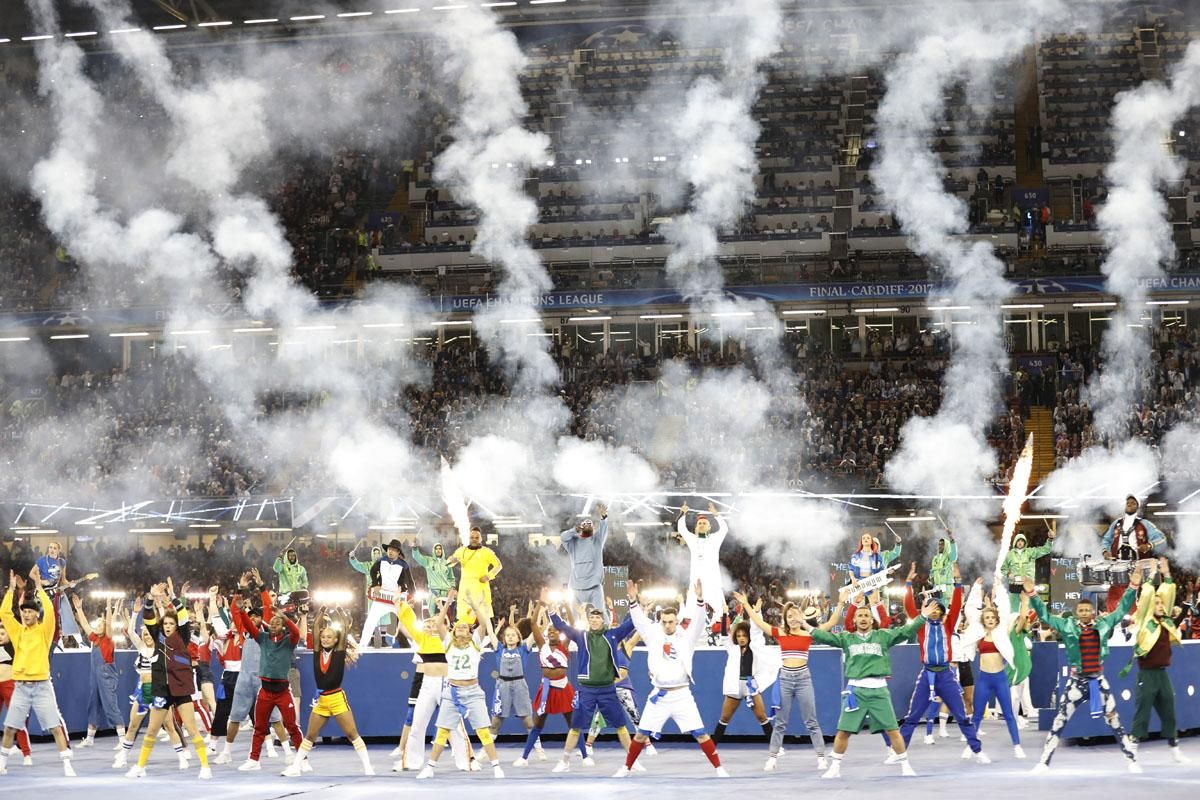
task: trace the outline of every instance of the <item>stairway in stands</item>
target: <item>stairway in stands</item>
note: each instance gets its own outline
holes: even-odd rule
[[[1025,146],[1030,131],[1040,123],[1040,102],[1036,50],[1036,45],[1030,45],[1025,51],[1022,61],[1017,67],[1020,77],[1018,84],[1015,110],[1014,139],[1013,143],[1016,157],[1016,183],[1018,187],[1031,189],[1041,187],[1044,183],[1042,159],[1038,157],[1030,159]]]
[[[1044,406],[1032,406],[1026,425],[1026,432],[1034,435],[1034,459],[1030,486],[1037,486],[1055,467],[1055,447],[1053,429],[1053,418],[1051,409]]]

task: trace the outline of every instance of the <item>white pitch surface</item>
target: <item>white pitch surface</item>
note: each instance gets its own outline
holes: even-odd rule
[[[9,760],[8,774],[0,777],[0,796],[19,797],[66,789],[125,800],[157,800],[194,795],[196,791],[225,800],[264,800],[287,797],[356,800],[397,791],[428,796],[468,789],[473,800],[511,800],[514,791],[526,796],[568,790],[587,798],[728,798],[734,793],[774,799],[814,790],[839,796],[926,800],[932,793],[984,791],[988,797],[1011,797],[1035,791],[1062,800],[1094,800],[1105,797],[1188,797],[1200,783],[1200,737],[1182,739],[1183,749],[1195,762],[1183,766],[1172,762],[1163,741],[1143,743],[1139,757],[1146,773],[1129,775],[1124,758],[1114,744],[1059,746],[1049,776],[1030,776],[1045,737],[1043,733],[1022,731],[1027,760],[1014,760],[1002,722],[985,722],[984,749],[994,761],[989,766],[961,760],[962,743],[952,725],[952,736],[931,746],[922,744],[920,730],[909,753],[918,777],[900,778],[899,767],[883,765],[885,753],[880,736],[861,734],[852,738],[840,779],[821,781],[811,747],[803,741],[789,742],[775,772],[763,772],[766,744],[724,743],[719,752],[732,778],[719,780],[694,742],[662,742],[656,756],[641,755],[646,771],[620,780],[610,777],[624,761],[617,742],[601,742],[595,751],[596,767],[582,767],[577,755],[568,774],[551,774],[562,742],[547,741],[547,761],[532,760],[526,768],[510,766],[522,748],[515,742],[502,742],[499,748],[506,779],[496,780],[489,769],[469,774],[455,770],[450,752],[444,754],[434,779],[417,782],[415,772],[391,773],[390,745],[374,745],[369,749],[378,777],[363,777],[357,757],[348,745],[317,745],[311,757],[314,773],[291,779],[277,775],[285,766],[284,758],[268,759],[264,751],[261,773],[240,773],[235,768],[246,757],[249,737],[235,745],[233,765],[214,765],[212,781],[197,781],[198,762],[193,752],[191,770],[179,771],[172,748],[161,743],[154,749],[145,779],[125,779],[122,770],[111,769],[113,736],[98,739],[94,748],[75,748],[76,779],[65,779],[52,743],[34,744],[34,766],[23,767],[19,756]]]

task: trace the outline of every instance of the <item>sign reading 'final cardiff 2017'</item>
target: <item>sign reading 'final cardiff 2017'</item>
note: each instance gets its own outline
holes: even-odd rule
[[[471,295],[436,295],[428,298],[429,313],[467,313],[519,303],[524,307],[532,306],[548,311],[587,308],[615,308],[686,304],[687,300],[672,288],[550,292],[532,297],[507,298],[489,294]],[[769,303],[848,303],[870,300],[921,299],[939,294],[940,284],[926,280],[894,280],[885,282],[839,282],[760,286],[737,286],[724,289],[727,295],[749,299],[760,299]],[[0,330],[25,328],[46,330],[62,327],[111,327],[137,325],[160,326],[169,320],[169,312],[159,308],[108,309],[93,308],[86,310],[35,311],[0,314]],[[1011,282],[1011,296],[1032,297],[1105,293],[1103,276],[1030,278]],[[1200,292],[1200,274],[1180,274],[1142,281],[1143,287],[1150,292]],[[234,321],[245,318],[245,312],[235,304],[219,304],[196,310],[212,319]],[[338,300],[324,303],[323,307],[330,311],[368,301]]]

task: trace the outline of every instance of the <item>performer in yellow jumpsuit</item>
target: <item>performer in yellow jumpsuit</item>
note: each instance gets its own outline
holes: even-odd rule
[[[469,534],[469,544],[461,547],[452,554],[447,563],[450,568],[457,564],[461,566],[461,571],[456,610],[456,621],[474,622],[473,606],[477,606],[490,617],[494,616],[492,605],[490,584],[502,569],[502,564],[494,552],[482,544],[482,530],[478,527],[472,527]]]

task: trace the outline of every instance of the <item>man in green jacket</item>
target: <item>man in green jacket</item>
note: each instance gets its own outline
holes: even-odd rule
[[[954,575],[954,570],[957,560],[957,550],[955,541],[952,533],[948,533],[948,537],[939,539],[936,551],[931,560],[929,579],[935,590],[941,591],[944,596],[950,596],[956,583]]]
[[[1163,737],[1167,739],[1171,756],[1178,763],[1190,763],[1179,748],[1174,691],[1167,670],[1171,663],[1172,647],[1181,643],[1182,638],[1172,614],[1178,613],[1175,603],[1176,587],[1172,579],[1168,560],[1161,556],[1156,567],[1162,581],[1157,589],[1148,581],[1143,584],[1134,619],[1136,632],[1134,655],[1138,664],[1138,678],[1136,686],[1135,715],[1131,733],[1136,742],[1148,738],[1152,710],[1158,714]],[[1126,674],[1132,665],[1132,661],[1121,673]]]
[[[1001,567],[1001,571],[1008,581],[1011,602],[1014,612],[1019,606],[1022,585],[1026,579],[1034,580],[1036,560],[1052,552],[1056,531],[1050,530],[1046,543],[1038,547],[1029,547],[1027,537],[1023,534],[1017,534],[1012,541],[1012,547],[1006,555]]]
[[[301,589],[308,589],[309,583],[306,568],[298,562],[298,555],[294,548],[289,547],[277,557],[273,569],[277,573],[279,582],[278,594],[290,594]]]
[[[1079,706],[1087,704],[1093,716],[1104,716],[1129,763],[1129,772],[1142,773],[1136,758],[1136,747],[1122,727],[1110,686],[1103,673],[1103,663],[1109,652],[1108,642],[1112,631],[1133,606],[1141,580],[1140,570],[1130,575],[1130,585],[1114,611],[1097,617],[1095,605],[1088,599],[1078,601],[1073,619],[1050,614],[1036,592],[1036,588],[1031,578],[1025,580],[1025,591],[1031,594],[1031,606],[1041,620],[1056,632],[1066,652],[1071,671],[1059,695],[1058,710],[1045,744],[1040,762],[1034,769],[1035,774],[1046,773],[1064,727]]]
[[[411,554],[414,561],[425,570],[427,589],[429,594],[428,603],[429,613],[434,616],[439,612],[438,599],[447,597],[450,590],[456,586],[457,582],[454,573],[453,567],[449,565],[442,544],[434,544],[431,556],[426,556],[414,545],[411,550]]]
[[[887,679],[892,673],[888,650],[901,642],[911,640],[926,622],[926,615],[934,611],[936,603],[932,601],[924,606],[921,613],[902,628],[877,630],[871,609],[867,606],[859,607],[854,616],[854,630],[835,634],[803,624],[810,629],[813,642],[842,649],[845,655],[844,668],[847,685],[844,693],[846,700],[840,715],[832,753],[832,763],[821,778],[830,779],[840,777],[840,768],[851,735],[860,732],[865,721],[869,720],[871,733],[886,732],[904,776],[914,776],[887,686]]]

